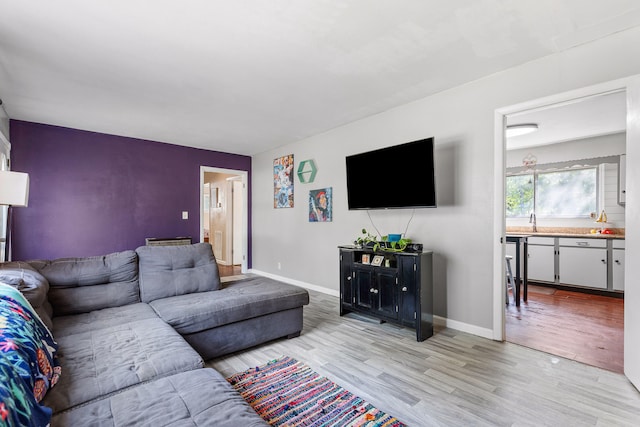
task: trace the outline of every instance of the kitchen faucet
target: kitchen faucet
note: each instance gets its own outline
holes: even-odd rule
[[[532,232],[537,232],[536,217],[536,215],[533,211],[530,216],[529,223],[532,224]]]

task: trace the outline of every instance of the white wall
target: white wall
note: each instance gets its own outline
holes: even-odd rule
[[[625,153],[626,147],[626,133],[617,133],[608,135],[540,146],[514,150],[510,150],[506,152],[506,167],[522,167],[522,159],[529,154],[535,155],[538,164],[544,164],[602,157],[615,156]]]
[[[491,336],[493,304],[493,250],[499,238],[494,231],[494,174],[498,168],[494,159],[494,112],[498,108],[602,82],[640,73],[640,55],[632,55],[640,44],[640,29],[633,29],[487,77],[301,141],[253,157],[253,269],[311,284],[335,293],[339,286],[337,246],[351,242],[362,227],[371,228],[365,212],[346,210],[345,156],[351,154],[431,136],[435,137],[436,177],[439,208],[417,210],[407,235],[435,252],[434,265],[435,284],[434,299],[437,314],[468,330]],[[290,153],[295,155],[296,167],[300,160],[314,159],[318,169],[316,182],[304,185],[295,181],[295,207],[291,209],[273,209],[272,163],[274,158]],[[306,201],[309,190],[329,186],[334,190],[334,221],[330,223],[308,223]],[[372,211],[372,216],[382,234],[403,230],[412,211]],[[398,185],[412,185],[397,177]]]

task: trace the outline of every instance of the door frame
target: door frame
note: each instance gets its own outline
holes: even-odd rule
[[[506,116],[528,110],[537,109],[618,91],[625,91],[627,98],[627,141],[626,145],[627,159],[631,164],[634,159],[640,159],[640,75],[635,75],[512,105],[497,109],[494,114],[494,157],[495,161],[494,178],[494,221],[493,226],[495,239],[493,247],[493,340],[505,341],[505,294],[504,290],[505,276],[504,260],[506,239],[505,194],[506,141],[505,136]],[[634,343],[634,330],[636,337],[640,332],[640,310],[636,313],[626,307],[640,307],[640,285],[630,280],[625,283],[624,371],[626,375],[636,387],[640,389],[640,364],[633,365],[632,361],[640,360],[640,343]],[[625,207],[625,277],[632,277],[636,274],[640,274],[640,266],[636,267],[627,261],[640,254],[640,227],[628,227],[640,219],[640,198],[629,197]],[[640,171],[633,172],[627,167],[627,193],[633,196],[636,184],[640,182]]]
[[[204,242],[204,228],[203,221],[204,199],[204,191],[203,193],[205,173],[215,173],[228,174],[240,176],[242,184],[242,201],[243,205],[242,220],[242,254],[241,273],[247,273],[248,269],[248,217],[249,213],[248,204],[248,171],[228,169],[216,167],[200,166],[200,183],[199,187],[200,201],[199,217],[200,225],[199,223],[200,234],[199,238],[200,242]]]

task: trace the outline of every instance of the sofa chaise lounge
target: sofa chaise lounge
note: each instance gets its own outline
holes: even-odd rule
[[[49,261],[12,262],[0,264],[0,281],[20,290],[57,342],[56,360],[62,371],[57,384],[48,390],[36,410],[50,411],[52,426],[104,425],[109,426],[169,425],[200,426],[252,426],[266,425],[217,371],[204,367],[204,360],[241,350],[277,338],[298,336],[302,328],[302,309],[309,301],[308,292],[301,288],[262,277],[250,277],[221,284],[216,262],[209,243],[183,246],[144,246],[137,249],[97,257],[60,259]],[[7,365],[7,359],[0,352],[0,365]]]

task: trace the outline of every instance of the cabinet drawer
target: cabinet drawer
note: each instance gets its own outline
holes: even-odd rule
[[[559,245],[566,247],[576,247],[599,248],[606,248],[607,244],[606,239],[597,239],[583,238],[579,239],[573,238],[559,238]]]
[[[625,240],[623,239],[612,239],[612,248],[615,249],[625,249]]]
[[[531,245],[537,245],[554,246],[555,242],[555,238],[553,237],[529,237],[528,240],[528,244]]]

